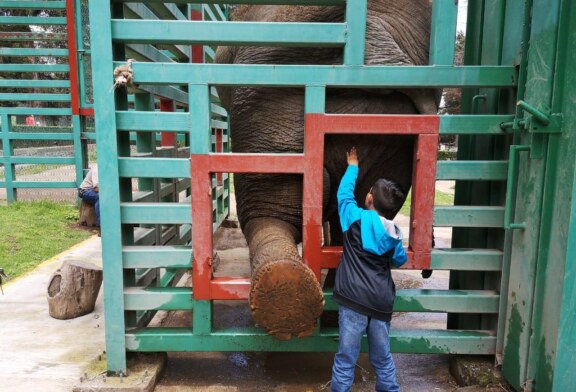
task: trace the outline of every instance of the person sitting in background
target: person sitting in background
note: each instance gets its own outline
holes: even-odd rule
[[[100,233],[100,220],[99,197],[98,166],[94,165],[88,172],[86,176],[80,186],[79,191],[79,197],[84,201],[94,206],[95,210],[96,218],[96,224]]]

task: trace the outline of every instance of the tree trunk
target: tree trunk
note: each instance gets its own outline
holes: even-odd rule
[[[96,226],[96,216],[95,207],[87,202],[82,200],[79,213],[79,224],[85,226],[92,227]]]
[[[47,297],[49,308],[49,313],[51,317],[62,320],[75,318],[92,312],[101,286],[103,277],[101,268],[89,263],[85,263],[77,261],[71,262],[66,261],[62,267],[53,273],[47,288]]]

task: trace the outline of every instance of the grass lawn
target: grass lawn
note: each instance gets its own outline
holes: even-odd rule
[[[43,201],[39,202],[16,202],[6,206],[0,206],[0,266],[11,279],[31,270],[43,261],[52,257],[89,237],[93,234],[88,231],[75,227],[78,221],[78,208],[68,204]]]
[[[454,196],[452,194],[436,191],[435,194],[435,200],[434,204],[443,206],[444,205],[453,205],[454,200]],[[411,191],[410,191],[406,200],[403,206],[400,211],[400,214],[407,215],[405,216],[410,216],[411,200]]]

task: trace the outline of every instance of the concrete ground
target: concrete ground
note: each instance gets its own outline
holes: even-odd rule
[[[101,289],[94,311],[87,315],[70,320],[57,320],[49,316],[46,296],[48,283],[52,273],[67,260],[81,260],[101,266],[101,251],[100,238],[94,236],[63,253],[45,262],[32,272],[3,286],[4,295],[0,295],[0,391],[70,391],[80,378],[82,369],[89,361],[95,358],[105,350],[104,336],[103,297]]]
[[[101,291],[93,313],[71,320],[56,320],[49,317],[46,296],[46,289],[51,275],[65,260],[79,260],[101,265],[101,239],[95,236],[45,262],[31,273],[4,286],[4,295],[0,297],[0,391],[69,391],[78,384],[86,366],[105,350],[103,304]],[[332,353],[263,353],[233,352],[229,353],[169,353],[165,374],[155,390],[159,392],[195,391],[328,391],[333,357]],[[439,355],[394,354],[402,391],[453,391],[459,389],[449,373],[449,356]],[[220,274],[244,273],[248,267],[248,253],[240,231],[236,229],[227,229],[219,234]],[[431,279],[423,280],[419,271],[401,271],[394,274],[399,288],[448,288],[448,272],[435,271]],[[392,328],[446,328],[446,314],[400,313],[392,321]],[[250,325],[252,321],[246,302],[239,301],[235,303],[220,303],[215,305],[215,322],[221,324]],[[374,389],[374,377],[367,356],[363,354],[358,365],[354,391],[368,391]],[[190,312],[167,312],[157,317],[156,322],[162,325],[189,325],[191,316]],[[435,230],[438,246],[449,246],[449,232]],[[407,219],[399,219],[400,226],[406,226]]]

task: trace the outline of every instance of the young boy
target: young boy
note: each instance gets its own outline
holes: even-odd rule
[[[356,148],[347,153],[348,167],[337,192],[339,214],[343,233],[343,255],[337,270],[333,298],[339,305],[339,322],[340,334],[338,351],[334,360],[331,387],[332,392],[349,391],[354,381],[354,369],[360,352],[362,335],[367,332],[369,359],[376,372],[376,391],[400,391],[396,378],[395,366],[390,352],[389,335],[390,323],[395,295],[395,285],[391,276],[391,264],[398,268],[406,262],[407,256],[402,245],[402,232],[394,223],[384,217],[388,212],[397,210],[404,199],[404,194],[396,184],[385,179],[378,179],[366,196],[365,203],[367,210],[358,207],[353,194],[359,170]]]

